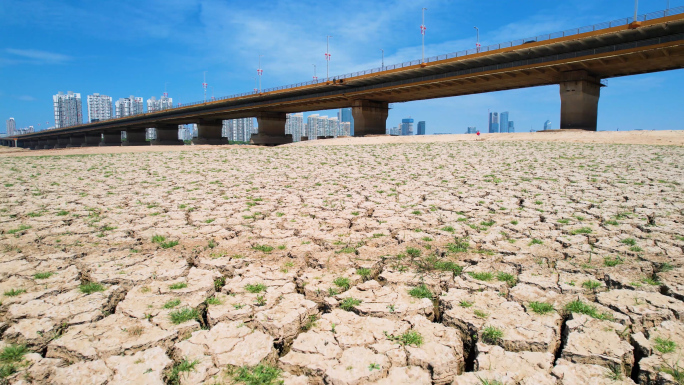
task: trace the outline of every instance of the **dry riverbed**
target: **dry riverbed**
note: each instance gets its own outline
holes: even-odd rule
[[[277,384],[498,384],[682,384],[684,380],[684,193],[684,147],[669,146],[485,140],[477,141],[320,146],[295,145],[276,148],[224,147],[175,151],[87,154],[51,151],[48,156],[3,156],[0,161],[0,384]]]

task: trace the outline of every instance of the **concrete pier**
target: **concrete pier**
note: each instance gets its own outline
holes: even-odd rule
[[[601,84],[599,78],[590,74],[586,71],[581,70],[564,73],[560,85],[561,110],[560,129],[579,129],[593,131],[597,131],[597,124],[598,104],[600,93]]]
[[[253,134],[251,138],[252,144],[270,146],[284,144],[294,142],[291,134],[285,134],[286,113],[277,112],[261,112],[256,115],[259,132],[258,134]]]
[[[357,100],[353,102],[352,109],[352,114],[354,121],[354,136],[379,135],[386,135],[386,122],[388,115],[388,102],[365,100]]]

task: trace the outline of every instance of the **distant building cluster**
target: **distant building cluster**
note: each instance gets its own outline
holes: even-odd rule
[[[244,142],[249,142],[252,134],[258,133],[254,124],[254,118],[242,118],[240,119],[223,120],[222,138],[224,137],[231,141]]]
[[[509,120],[509,114],[507,111],[500,114],[496,112],[490,112],[489,117],[489,122],[488,133],[510,133],[515,132],[514,122]]]
[[[351,108],[344,108],[338,110],[336,117],[322,116],[318,114],[313,114],[309,115],[305,122],[303,113],[294,113],[286,115],[285,135],[291,134],[294,142],[301,141],[303,136],[310,140],[315,140],[319,138],[330,137],[349,136],[353,136],[353,120]]]
[[[387,128],[386,133],[393,136],[405,136],[414,135],[414,119],[409,117],[401,120],[401,123],[395,127]],[[417,126],[417,130],[416,135],[425,135],[426,129],[426,121],[419,121]]]
[[[22,128],[17,128],[15,119],[11,116],[6,122],[6,135],[9,136],[25,134],[34,132],[34,127],[30,126]]]

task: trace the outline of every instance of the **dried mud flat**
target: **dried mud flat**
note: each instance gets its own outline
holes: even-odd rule
[[[684,250],[683,147],[507,141],[503,140],[342,146],[288,146],[276,148],[212,148],[208,150],[79,155],[55,151],[50,156],[0,157],[0,383],[19,384],[455,384],[682,384],[684,380]]]

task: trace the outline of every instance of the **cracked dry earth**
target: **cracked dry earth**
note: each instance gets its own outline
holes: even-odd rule
[[[682,195],[684,147],[528,142],[458,142],[433,144],[208,149],[204,151],[0,158],[0,332],[0,382],[12,384],[423,384],[475,385],[480,384],[684,384],[684,200]]]

